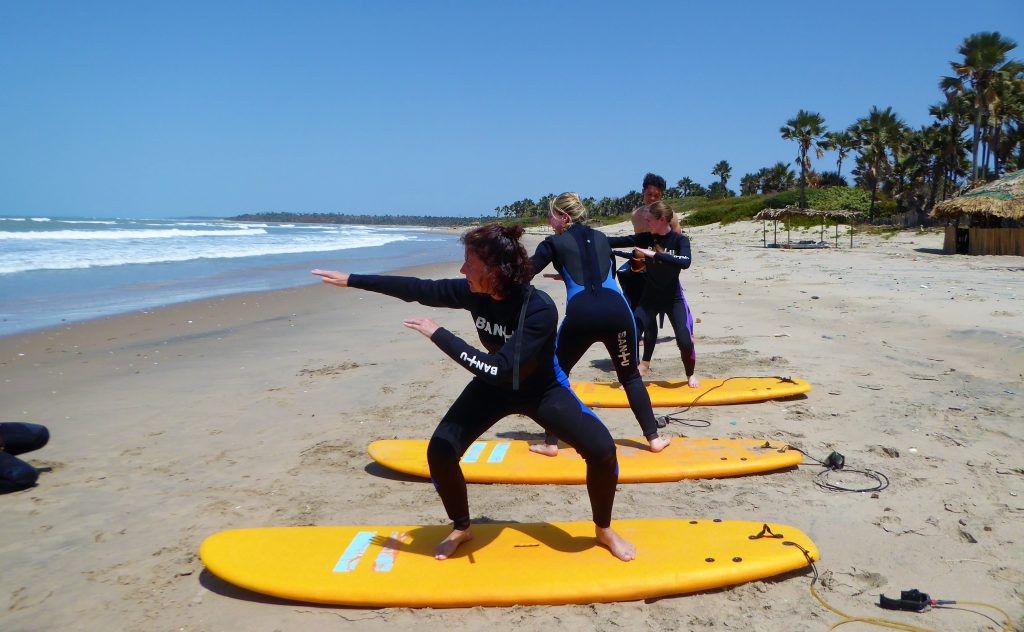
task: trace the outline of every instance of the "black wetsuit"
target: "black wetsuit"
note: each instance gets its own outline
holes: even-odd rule
[[[673,328],[687,376],[692,376],[695,369],[695,353],[691,333],[687,323],[687,310],[679,281],[680,271],[689,267],[692,261],[689,240],[683,235],[670,231],[664,235],[655,235],[648,233],[608,238],[612,247],[636,247],[659,250],[654,257],[646,259],[645,285],[637,305],[635,313],[643,328],[644,343],[643,360],[648,362],[652,358],[658,332],[657,317],[659,313],[667,314]]]
[[[479,350],[443,327],[437,329],[430,339],[446,354],[475,375],[439,423],[428,445],[427,456],[432,480],[456,529],[465,530],[470,524],[466,485],[459,461],[469,446],[497,421],[513,413],[527,416],[577,450],[587,463],[587,484],[595,525],[609,528],[618,474],[615,445],[606,427],[570,390],[567,378],[555,361],[557,309],[549,296],[536,288],[530,292],[521,329],[519,325],[525,294],[498,301],[487,295],[471,292],[465,279],[428,280],[406,277],[352,274],[348,285],[429,306],[465,309],[471,313],[485,351]],[[517,354],[519,358],[518,391],[513,386]]]
[[[14,456],[38,449],[46,445],[49,439],[48,430],[43,425],[19,422],[0,423],[0,493],[24,489],[33,486],[38,478],[38,470]]]
[[[566,286],[567,300],[565,315],[558,332],[556,353],[559,365],[567,375],[583,355],[595,342],[604,344],[612,361],[619,381],[623,386],[632,410],[646,437],[650,439],[658,436],[657,425],[650,399],[638,370],[636,320],[614,279],[614,263],[608,239],[604,234],[584,225],[574,224],[562,233],[547,237],[537,248],[532,258],[534,275],[551,263],[561,276]],[[549,436],[547,442],[553,444],[553,438]]]

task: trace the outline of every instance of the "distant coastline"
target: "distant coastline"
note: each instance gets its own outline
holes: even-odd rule
[[[361,225],[416,226],[435,227],[467,226],[486,222],[492,219],[484,217],[467,217],[400,215],[343,214],[329,213],[304,213],[275,212],[271,213],[249,213],[227,218],[228,221],[249,222],[298,223]]]

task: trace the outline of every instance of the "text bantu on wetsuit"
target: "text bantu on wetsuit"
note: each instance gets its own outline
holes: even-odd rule
[[[521,389],[545,386],[555,379],[555,328],[558,318],[557,308],[548,295],[536,288],[532,292],[521,331],[516,331],[522,307],[522,297],[516,297],[498,301],[487,295],[472,293],[465,279],[426,280],[409,277],[352,274],[349,279],[349,286],[383,294],[433,307],[442,307],[469,310],[485,350],[478,349],[441,326],[430,338],[442,351],[480,379],[511,389],[515,352],[518,337],[522,336],[520,364]]]

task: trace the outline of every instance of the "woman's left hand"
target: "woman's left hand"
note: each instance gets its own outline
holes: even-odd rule
[[[439,327],[439,325],[429,317],[408,319],[403,321],[404,326],[419,332],[429,339]]]
[[[638,248],[634,248],[634,252],[642,254],[645,257],[649,258],[653,258],[656,254],[654,250],[648,249]]]

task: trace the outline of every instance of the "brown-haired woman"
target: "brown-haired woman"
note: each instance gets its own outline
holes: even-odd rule
[[[563,373],[556,371],[555,343],[558,312],[550,296],[528,284],[532,276],[529,257],[519,240],[523,228],[488,224],[464,233],[465,261],[461,269],[464,279],[427,280],[410,277],[347,274],[340,272],[313,270],[326,283],[340,287],[355,287],[430,306],[469,310],[485,350],[479,350],[427,317],[404,320],[404,325],[423,334],[474,376],[436,428],[426,450],[431,476],[454,529],[434,550],[437,560],[451,557],[459,545],[472,539],[466,484],[459,461],[469,446],[498,421],[511,414],[526,415],[576,449],[587,462],[587,484],[598,541],[624,562],[635,558],[635,547],[611,529],[611,516],[618,470],[614,441],[604,424],[572,394]]]

